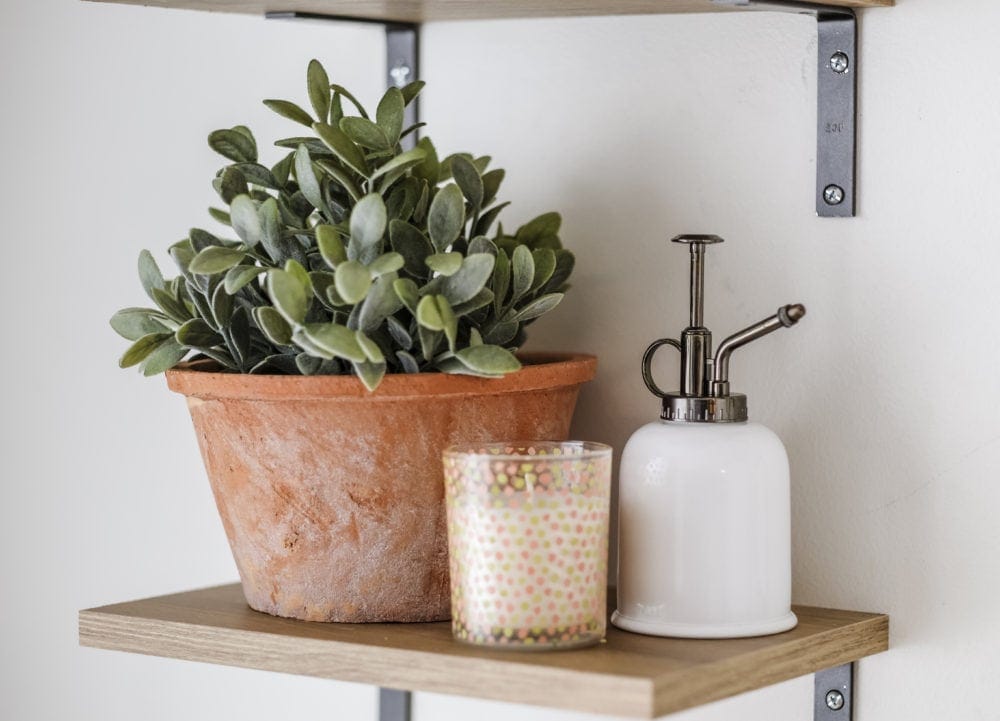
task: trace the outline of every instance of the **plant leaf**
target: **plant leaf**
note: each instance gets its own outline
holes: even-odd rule
[[[218,129],[208,135],[208,144],[213,150],[223,156],[235,162],[245,162],[252,163],[257,161],[257,151],[256,144],[253,139],[245,134],[234,129]]]
[[[465,205],[462,193],[458,186],[454,184],[450,184],[438,191],[430,205],[427,220],[429,235],[437,251],[443,251],[459,237],[465,221]]]
[[[148,296],[155,301],[153,294],[153,288],[162,289],[165,287],[163,276],[155,260],[150,252],[144,249],[140,252],[138,260],[138,272],[141,284]]]
[[[270,269],[268,273],[268,289],[275,307],[282,316],[293,326],[303,323],[309,306],[310,296],[304,285],[295,273],[278,269]]]
[[[245,252],[241,249],[218,246],[209,246],[197,254],[192,260],[189,266],[189,272],[204,275],[214,275],[228,270],[239,263],[245,256]]]
[[[317,323],[305,325],[301,332],[314,346],[326,353],[325,357],[337,357],[356,362],[363,362],[367,360],[367,356],[359,343],[355,332],[342,325],[335,323]]]
[[[373,363],[385,363],[384,355],[380,347],[361,330],[356,330],[355,335],[358,343],[365,355],[367,360]]]
[[[330,83],[326,72],[319,60],[313,59],[309,63],[307,71],[307,84],[310,101],[319,119],[325,119],[329,113],[330,103]]]
[[[395,354],[403,369],[404,373],[412,374],[420,372],[419,364],[412,354],[406,351],[401,350],[397,350]]]
[[[143,375],[147,377],[161,373],[174,366],[184,358],[188,351],[171,336],[158,344],[146,358],[142,366]]]
[[[420,80],[409,83],[400,89],[405,105],[409,105],[419,94],[424,87],[426,83]]]
[[[241,239],[251,248],[256,246],[261,242],[262,231],[260,219],[256,204],[248,195],[239,195],[232,201],[230,209],[233,229]]]
[[[402,255],[396,252],[389,252],[381,255],[368,265],[368,270],[373,277],[377,277],[389,274],[394,273],[402,268],[404,264],[404,260]]]
[[[178,342],[185,346],[199,348],[204,347],[209,348],[223,342],[222,336],[218,333],[206,322],[199,318],[194,318],[183,324],[176,332],[175,336]]]
[[[403,349],[409,351],[412,347],[413,343],[413,339],[408,330],[401,322],[391,315],[386,318],[387,328],[390,336],[395,343]]]
[[[485,207],[494,201],[499,191],[499,188],[505,176],[505,171],[499,168],[482,174],[482,180],[484,191],[483,207]]]
[[[262,101],[267,107],[276,113],[286,118],[311,128],[312,124],[314,120],[306,111],[296,104],[288,101],[277,99],[266,99]],[[327,95],[329,93],[327,88]]]
[[[117,311],[110,320],[110,325],[119,335],[128,340],[135,341],[149,334],[160,334],[169,332],[170,328],[158,319],[169,322],[166,317],[151,309],[145,308],[130,307]]]
[[[323,123],[313,123],[313,129],[327,147],[348,167],[367,179],[370,171],[362,150],[339,128]]]
[[[532,251],[532,256],[534,264],[534,273],[529,292],[535,291],[547,283],[554,273],[556,266],[556,256],[554,251],[549,248],[540,248]]]
[[[385,93],[380,101],[376,111],[376,122],[387,138],[392,148],[399,140],[403,125],[405,101],[404,96],[400,89],[395,87],[390,87]]]
[[[516,302],[530,290],[534,275],[534,261],[530,250],[524,245],[517,245],[514,250],[511,261],[512,267],[512,290],[511,303]]]
[[[393,171],[399,171],[414,167],[424,162],[426,157],[426,153],[422,148],[417,147],[396,156],[379,167],[372,173],[371,178],[373,180]]]
[[[376,193],[370,193],[360,200],[351,211],[350,220],[350,239],[348,245],[348,257],[366,263],[372,262],[381,252],[382,240],[387,224],[387,213],[383,199]]]
[[[229,270],[226,275],[224,281],[224,285],[226,292],[232,295],[236,293],[267,269],[259,266],[243,265],[237,265]]]
[[[393,219],[389,224],[389,235],[392,248],[403,257],[405,270],[416,277],[425,278],[428,274],[424,260],[435,251],[430,242],[419,229],[405,221]]]
[[[215,326],[224,331],[233,318],[234,306],[233,296],[227,293],[223,284],[218,285],[212,294],[211,301],[212,319],[214,319]]]
[[[335,269],[337,265],[347,260],[347,254],[340,233],[333,226],[327,225],[318,225],[316,228],[316,235],[317,245],[324,260],[330,268]]]
[[[347,89],[340,85],[336,84],[331,84],[330,87],[335,92],[348,99],[355,107],[363,118],[369,118],[368,114],[365,109],[361,104]]]
[[[156,348],[164,340],[173,338],[173,333],[169,332],[158,332],[145,335],[136,340],[125,352],[119,360],[119,366],[122,368],[130,367],[138,364],[145,360]]]
[[[344,300],[351,304],[357,304],[365,298],[372,284],[372,277],[366,266],[355,260],[350,260],[337,265],[335,273],[335,286],[338,293]]]
[[[348,171],[341,167],[331,160],[325,158],[321,158],[316,161],[317,166],[337,182],[346,191],[353,201],[357,202],[362,196],[362,192],[355,182]]]
[[[561,301],[563,297],[563,293],[550,293],[536,298],[527,305],[519,310],[511,320],[522,322],[536,318],[548,312],[557,306]]]
[[[444,278],[441,287],[441,292],[453,307],[469,300],[482,290],[493,273],[495,260],[493,256],[487,253],[479,253],[467,256],[462,263],[461,268],[454,274]]]
[[[521,368],[521,364],[514,355],[505,349],[495,345],[475,345],[460,350],[455,353],[455,357],[467,368],[476,374],[495,375],[500,375],[516,371]]]
[[[463,261],[463,257],[461,253],[453,252],[448,253],[439,253],[428,256],[425,260],[426,265],[433,271],[439,273],[444,276],[450,276],[457,272],[461,266]]]
[[[292,342],[292,331],[291,327],[277,310],[270,306],[259,306],[252,309],[253,318],[257,326],[272,343],[279,346],[289,346]]]
[[[384,362],[380,363],[366,362],[356,362],[352,364],[355,372],[369,391],[374,391],[380,383],[386,372],[386,365]]]
[[[419,293],[415,282],[410,279],[398,279],[393,282],[393,288],[397,295],[410,312],[415,315],[419,300]]]
[[[391,150],[392,144],[380,126],[367,119],[348,115],[340,120],[339,127],[350,140],[363,147],[378,151],[386,151]]]
[[[358,318],[358,324],[361,331],[371,331],[380,326],[383,321],[401,308],[403,304],[395,292],[393,286],[396,276],[392,273],[379,277],[374,281],[363,302]]]
[[[474,164],[463,156],[455,156],[452,161],[451,166],[454,179],[471,206],[476,212],[482,207],[484,200],[484,185],[483,180]]]
[[[311,157],[305,145],[300,145],[297,149],[295,155],[295,174],[299,185],[299,189],[303,196],[316,208],[326,210],[326,206],[319,183],[312,165]]]

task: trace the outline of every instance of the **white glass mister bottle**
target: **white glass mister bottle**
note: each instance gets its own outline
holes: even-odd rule
[[[620,469],[618,603],[611,623],[628,631],[661,636],[715,638],[765,635],[789,630],[798,622],[791,610],[789,467],[786,452],[779,438],[763,425],[748,422],[746,395],[730,392],[728,376],[730,354],[738,347],[780,328],[792,326],[806,314],[803,305],[785,305],[772,316],[724,340],[712,356],[712,335],[703,325],[703,262],[705,245],[723,241],[713,235],[683,235],[672,240],[690,246],[690,326],[682,332],[680,341],[668,338],[654,341],[643,355],[643,378],[650,391],[662,399],[661,420],[640,427],[631,437],[623,451]],[[666,394],[652,380],[651,361],[656,351],[665,344],[679,349],[681,357],[681,390]]]

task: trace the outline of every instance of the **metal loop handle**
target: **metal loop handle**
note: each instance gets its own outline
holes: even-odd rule
[[[660,398],[664,398],[667,394],[660,389],[656,384],[652,376],[652,370],[651,366],[652,360],[657,350],[664,345],[671,345],[681,352],[681,345],[679,341],[671,338],[664,338],[655,341],[649,345],[644,354],[642,360],[642,376],[645,384],[649,391]]]

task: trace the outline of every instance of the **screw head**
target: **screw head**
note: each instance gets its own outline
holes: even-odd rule
[[[837,205],[843,202],[845,195],[844,191],[840,186],[833,184],[826,186],[823,192],[824,201],[829,205]]]
[[[838,51],[831,56],[830,61],[830,68],[835,72],[839,74],[845,73],[849,68],[849,57],[845,53]]]
[[[400,88],[407,84],[408,79],[411,73],[411,69],[408,65],[401,63],[390,69],[389,74],[392,79],[395,86]]]
[[[825,701],[828,708],[835,711],[843,708],[845,701],[843,694],[837,690],[831,690],[826,694]]]

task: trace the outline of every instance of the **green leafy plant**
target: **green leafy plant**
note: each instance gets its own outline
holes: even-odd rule
[[[225,239],[198,227],[168,250],[181,275],[166,280],[149,251],[139,256],[139,279],[156,308],[124,308],[111,317],[112,328],[132,343],[120,360],[121,367],[139,366],[146,375],[158,374],[192,355],[209,358],[231,372],[293,374],[356,374],[369,390],[377,387],[385,373],[444,372],[496,377],[521,367],[513,353],[525,340],[525,327],[560,303],[574,265],[574,255],[560,246],[558,213],[545,213],[507,235],[497,217],[508,203],[496,201],[504,170],[488,169],[490,158],[461,153],[440,159],[428,137],[406,151],[400,142],[419,127],[403,128],[404,110],[422,90],[422,81],[386,91],[372,117],[348,90],[330,82],[321,64],[313,59],[306,74],[312,114],[289,100],[264,100],[271,110],[310,129],[311,134],[276,141],[287,153],[271,168],[260,163],[254,134],[244,126],[216,130],[207,137],[211,148],[232,162],[218,171],[212,185],[228,209],[210,208],[210,215],[237,236]]]

